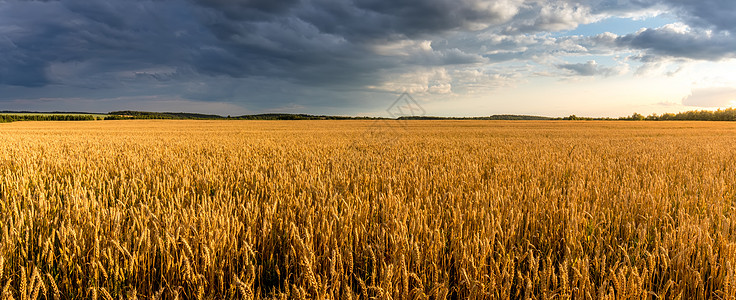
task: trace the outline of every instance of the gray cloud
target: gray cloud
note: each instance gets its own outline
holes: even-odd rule
[[[343,2],[339,5],[333,5],[334,1],[324,0],[315,0],[310,10],[306,10],[301,16],[326,32],[335,33],[351,38],[377,37],[381,39],[394,36],[407,37],[413,38],[454,29],[466,29],[475,30],[485,28],[491,25],[500,24],[509,20],[517,13],[523,1],[519,0],[405,0],[394,1],[374,0],[358,0],[351,2]],[[315,8],[328,8],[316,10],[322,12],[314,14]]]
[[[503,27],[503,32],[507,34],[524,33],[549,32],[554,32],[574,29],[580,24],[589,23],[596,20],[596,17],[592,14],[590,6],[586,3],[576,3],[573,1],[561,1],[529,1],[513,21]]]
[[[702,0],[698,1],[684,0],[664,0],[664,3],[675,8],[677,13],[682,16],[691,25],[713,29],[720,31],[728,31],[732,32],[736,31],[736,22],[734,16],[734,12],[736,12],[736,1],[728,0]]]
[[[197,4],[215,9],[221,12],[227,17],[231,19],[242,20],[267,20],[273,18],[274,15],[278,15],[288,11],[300,2],[297,0],[282,0],[278,1],[266,0],[247,0],[243,1],[223,0],[193,0]]]
[[[29,57],[16,51],[0,48],[0,51],[7,54],[0,56],[0,84],[15,85],[29,87],[37,87],[45,85],[49,83],[44,74],[45,63],[37,58]]]
[[[619,75],[626,72],[626,68],[616,67],[607,67],[599,65],[596,61],[589,61],[585,63],[559,64],[556,67],[560,69],[569,71],[571,75],[582,76],[595,76],[599,75],[604,76],[608,76]]]
[[[616,43],[620,46],[635,49],[639,49],[648,50],[648,54],[674,57],[678,57],[703,60],[718,60],[736,57],[736,38],[729,33],[720,32],[716,33],[710,31],[699,29],[682,28],[677,26],[669,25],[661,28],[651,29],[646,29],[636,33],[623,36],[617,38]]]
[[[733,16],[736,11],[736,2],[729,0],[703,0],[699,1],[679,0],[658,0],[614,1],[604,0],[591,4],[592,12],[607,15],[619,13],[624,14],[634,12],[638,9],[653,9],[661,11],[666,11],[672,16],[678,17],[685,25],[672,24],[659,28],[646,28],[638,32],[620,36],[608,33],[586,39],[591,43],[601,49],[608,48],[644,50],[648,56],[653,56],[699,60],[716,61],[736,57],[736,20]]]
[[[699,1],[679,0],[660,0],[657,4],[666,6],[674,14],[678,15],[688,28],[670,25],[659,28],[649,28],[639,32],[620,37],[617,41],[619,46],[647,50],[647,54],[671,57],[715,61],[736,57],[736,19],[733,14],[736,10],[736,2],[731,0],[703,0]]]

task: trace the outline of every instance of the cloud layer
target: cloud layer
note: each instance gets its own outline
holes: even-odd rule
[[[353,1],[301,0],[270,1],[266,0],[172,0],[31,1],[9,0],[0,2],[0,107],[50,98],[83,99],[87,105],[100,98],[99,109],[131,107],[133,102],[113,99],[150,99],[141,101],[164,101],[225,103],[249,112],[287,109],[353,113],[374,108],[370,99],[381,93],[405,90],[428,95],[455,95],[499,87],[543,73],[562,77],[610,77],[625,74],[630,64],[640,66],[655,61],[723,61],[736,56],[736,2],[725,0],[686,1],[682,0],[460,0],[357,0]],[[659,28],[647,28],[627,34],[565,35],[567,31],[611,17],[646,17],[664,13],[679,21]],[[628,56],[626,66],[600,57]]]

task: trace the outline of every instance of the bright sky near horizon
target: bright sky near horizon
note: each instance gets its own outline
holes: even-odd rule
[[[274,112],[344,115],[381,116],[401,92],[409,92],[430,116],[481,116],[501,114],[608,117],[730,107],[736,104],[736,0],[373,0],[102,0],[96,1],[74,0],[44,1],[0,0],[0,110],[109,112],[115,110],[179,111],[233,115]]]

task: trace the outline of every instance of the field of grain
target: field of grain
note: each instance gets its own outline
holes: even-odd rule
[[[363,299],[733,299],[736,294],[736,129],[735,123],[680,122],[465,121],[164,121],[93,121],[85,122],[19,122],[0,125],[0,299],[258,299],[262,298]]]

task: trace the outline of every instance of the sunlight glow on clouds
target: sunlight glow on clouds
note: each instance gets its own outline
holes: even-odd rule
[[[410,91],[431,115],[484,115],[512,113],[558,116],[566,115],[617,116],[633,113],[658,113],[731,106],[736,80],[732,71],[736,65],[736,1],[728,0],[500,0],[357,0],[351,1],[311,0],[195,0],[191,1],[115,0],[88,1],[76,0],[38,1],[6,0],[0,4],[0,110],[37,110],[104,111],[132,109],[238,114],[282,111],[300,113],[381,115],[398,92]]]

